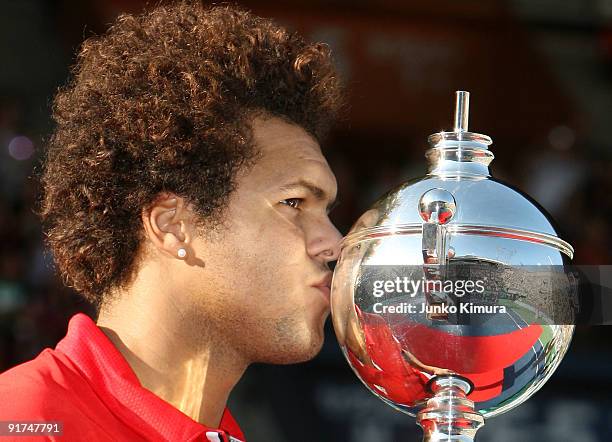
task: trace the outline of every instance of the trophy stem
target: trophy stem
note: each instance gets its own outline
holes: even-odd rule
[[[484,419],[482,415],[474,410],[474,402],[466,398],[471,389],[471,385],[461,377],[453,375],[447,376],[439,376],[432,379],[430,386],[434,396],[428,400],[425,408],[418,413],[417,422],[422,427],[424,434],[423,442],[473,442],[477,430],[484,425]]]

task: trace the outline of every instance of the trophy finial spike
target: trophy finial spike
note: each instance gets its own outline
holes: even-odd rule
[[[454,121],[454,132],[468,132],[469,108],[469,92],[465,91],[456,91],[456,103]]]

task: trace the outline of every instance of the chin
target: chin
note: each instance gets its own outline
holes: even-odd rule
[[[249,341],[248,346],[251,362],[256,362],[283,365],[303,362],[313,359],[322,349],[324,338],[324,326],[327,315],[317,315],[316,319],[292,316],[287,316],[278,320],[274,323],[266,323],[270,326],[253,332],[249,335],[258,337]]]
[[[280,341],[277,346],[268,353],[262,362],[273,364],[284,365],[300,363],[308,361],[314,358],[321,351],[324,339],[323,328],[317,330],[312,329],[308,332],[304,334],[302,339],[297,339],[298,336],[294,336],[296,339]]]
[[[323,339],[318,342],[314,342],[311,346],[306,348],[296,349],[296,351],[287,353],[279,360],[273,363],[284,365],[302,363],[310,360],[316,357],[322,349]]]
[[[319,354],[321,350],[323,345],[324,339],[323,335],[321,334],[320,338],[309,347],[306,351],[302,353],[302,357],[294,363],[304,362],[308,361],[314,358]]]

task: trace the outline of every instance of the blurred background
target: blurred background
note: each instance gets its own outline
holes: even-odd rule
[[[327,144],[326,153],[338,179],[341,204],[331,216],[343,234],[380,194],[405,180],[425,174],[426,136],[443,129],[451,129],[454,91],[461,88],[472,92],[470,129],[490,135],[494,141],[493,175],[529,193],[557,219],[561,235],[576,247],[576,264],[611,264],[612,171],[612,0],[433,0],[308,0],[277,2],[263,0],[238,2],[259,14],[269,16],[310,39],[327,42],[333,48],[339,68],[348,86],[350,110]],[[32,208],[39,192],[34,171],[51,128],[50,103],[57,87],[65,83],[80,43],[87,37],[104,31],[120,12],[139,12],[146,3],[138,0],[2,0],[0,10],[0,372],[36,356],[44,347],[52,347],[64,336],[68,320],[77,310],[92,314],[92,308],[59,282],[49,255],[43,250],[41,228]],[[421,441],[421,432],[412,419],[386,406],[362,386],[344,361],[329,322],[326,343],[320,356],[310,363],[288,367],[252,366],[232,396],[231,407],[251,442],[337,441],[358,442]],[[491,419],[479,433],[478,441],[609,441],[612,437],[612,335],[610,327],[579,327],[568,354],[551,380],[529,401],[505,415]]]

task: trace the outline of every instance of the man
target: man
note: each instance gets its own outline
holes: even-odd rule
[[[43,194],[40,210],[50,248],[63,279],[99,308],[96,323],[81,313],[71,319],[66,337],[53,349],[45,349],[37,358],[0,375],[0,421],[42,421],[62,424],[63,437],[50,431],[45,437],[50,440],[163,440],[216,441],[245,440],[226,407],[228,396],[251,362],[286,364],[309,360],[317,354],[323,342],[323,325],[329,311],[330,262],[337,258],[340,235],[327,217],[337,193],[335,178],[322,154],[319,142],[339,109],[339,83],[326,46],[307,43],[267,20],[230,6],[206,9],[196,2],[181,2],[137,16],[122,15],[105,35],[87,40],[80,51],[72,82],[57,94],[53,106],[57,126],[50,140],[42,176]]]

